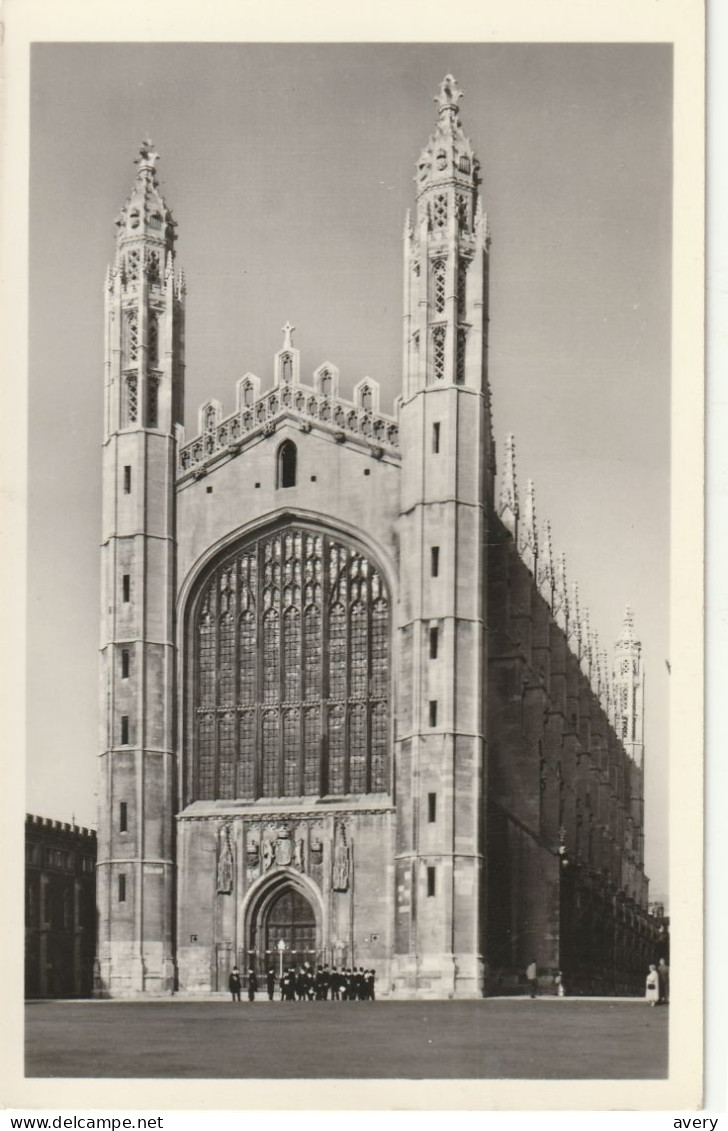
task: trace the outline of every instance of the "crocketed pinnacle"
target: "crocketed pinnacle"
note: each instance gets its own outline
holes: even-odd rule
[[[116,221],[119,247],[144,239],[149,245],[160,244],[170,253],[173,248],[176,225],[160,191],[156,175],[156,166],[159,156],[151,140],[147,139],[141,145],[135,163],[137,167],[136,178],[130,194]]]
[[[469,139],[464,134],[460,120],[458,103],[463,96],[463,92],[452,75],[448,73],[442,81],[435,101],[438,107],[438,119],[435,131],[419,158],[417,176],[418,190],[423,191],[432,185],[455,181],[464,188],[472,188],[477,184],[478,163]]]
[[[621,632],[617,642],[617,646],[626,646],[639,644],[639,642],[635,633],[633,612],[630,605],[626,605]]]
[[[513,434],[508,433],[505,440],[505,454],[499,501],[499,515],[504,525],[515,535],[519,510],[516,477],[515,448],[515,442]]]

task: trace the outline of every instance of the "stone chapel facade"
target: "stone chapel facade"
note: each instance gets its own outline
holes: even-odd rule
[[[176,264],[174,222],[158,188],[151,142],[141,148],[135,185],[118,221],[116,260],[107,275],[102,567],[102,745],[98,861],[98,993],[120,995],[223,990],[231,967],[305,961],[376,968],[379,994],[472,997],[516,987],[520,970],[535,956],[546,977],[562,968],[574,991],[622,992],[640,985],[649,948],[648,885],[643,866],[643,677],[640,647],[628,612],[611,669],[552,551],[548,524],[537,532],[532,484],[519,502],[511,437],[497,494],[487,369],[489,231],[479,192],[479,163],[460,125],[458,87],[450,75],[440,85],[437,126],[417,166],[415,211],[405,226],[403,388],[391,413],[380,408],[378,385],[367,376],[345,400],[333,362],[304,375],[289,322],[267,386],[251,373],[237,383],[235,412],[226,416],[216,400],[201,406],[196,437],[183,433],[185,280]]]

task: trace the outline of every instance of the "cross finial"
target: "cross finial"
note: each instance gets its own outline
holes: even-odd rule
[[[297,328],[288,320],[282,328],[282,331],[284,335],[283,349],[292,349],[291,333]]]
[[[441,112],[445,110],[457,110],[459,101],[463,96],[464,92],[459,87],[456,80],[451,74],[447,74],[441,82],[438,95],[435,99]]]
[[[145,139],[142,144],[139,150],[139,157],[135,160],[140,169],[149,168],[153,170],[160,155],[154,149],[154,143],[149,139]]]

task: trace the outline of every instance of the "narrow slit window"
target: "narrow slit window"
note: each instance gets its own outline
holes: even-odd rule
[[[435,659],[438,657],[439,639],[439,627],[432,627],[429,631],[429,651],[430,659]]]
[[[431,549],[431,576],[435,577],[439,576],[439,547],[434,545]]]
[[[429,705],[429,723],[430,727],[437,727],[438,705],[437,700],[430,700]]]
[[[440,422],[434,422],[432,430],[432,450],[433,454],[439,454],[440,450]]]
[[[125,834],[128,830],[128,813],[127,802],[123,801],[119,805],[119,831]]]
[[[130,599],[130,574],[123,574],[122,579],[122,599],[124,603],[129,603]]]
[[[121,731],[120,740],[122,745],[129,745],[129,715],[121,715]]]
[[[122,903],[126,902],[126,875],[122,873],[118,875],[118,902]]]
[[[132,470],[131,465],[125,465],[123,471],[123,490],[125,494],[131,494],[132,474]]]
[[[427,897],[434,897],[436,893],[436,870],[434,866],[427,866]]]
[[[428,795],[427,813],[428,811],[428,823],[436,823],[437,805],[437,794],[431,791]]]
[[[130,650],[125,648],[121,650],[121,679],[128,679],[130,674]]]
[[[297,451],[296,446],[291,440],[286,440],[280,447],[278,451],[277,470],[277,486],[280,488],[286,488],[295,487],[296,483],[297,465]]]

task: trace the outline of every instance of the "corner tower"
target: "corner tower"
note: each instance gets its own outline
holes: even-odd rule
[[[630,832],[631,842],[628,846],[628,858],[637,866],[629,884],[631,891],[640,886],[639,875],[644,869],[644,678],[641,644],[635,633],[633,614],[631,608],[627,606],[620,635],[616,643],[614,653],[614,668],[615,728],[630,760]],[[646,903],[646,890],[642,894]]]
[[[482,996],[483,988],[485,721],[486,644],[485,637],[486,511],[492,495],[493,464],[487,374],[488,232],[479,194],[479,164],[460,122],[458,106],[462,93],[450,74],[439,87],[437,128],[419,159],[416,177],[417,192],[415,220],[407,219],[404,238],[404,360],[401,435],[403,457],[399,525],[401,577],[398,630],[400,688],[398,700],[395,984],[399,991],[458,997]]]
[[[176,431],[183,413],[184,281],[174,267],[174,222],[159,190],[151,141],[140,148],[136,181],[118,220],[117,253],[105,281],[105,368],[101,631],[101,735],[97,885],[99,919],[97,992],[103,995],[166,993],[174,988],[173,919],[173,821],[176,775],[174,722],[175,466]]]

